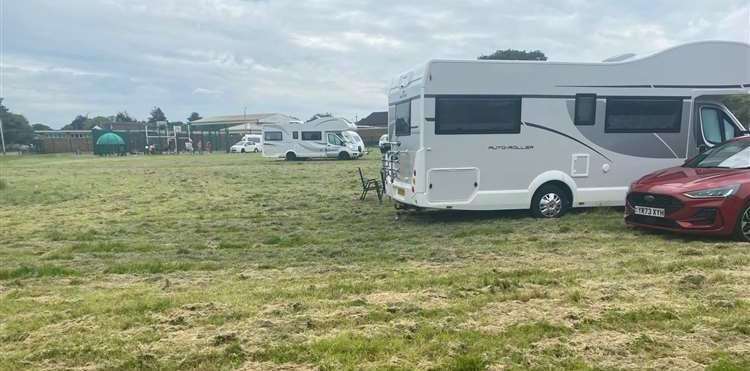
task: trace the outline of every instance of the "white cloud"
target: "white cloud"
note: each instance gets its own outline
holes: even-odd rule
[[[193,94],[198,95],[222,95],[224,91],[219,90],[215,90],[203,88],[197,88],[193,90]]]

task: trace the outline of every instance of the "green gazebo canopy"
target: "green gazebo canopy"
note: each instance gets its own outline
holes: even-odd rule
[[[118,135],[110,132],[111,133],[106,133],[100,136],[97,141],[95,145],[124,145],[125,143],[123,139]]]

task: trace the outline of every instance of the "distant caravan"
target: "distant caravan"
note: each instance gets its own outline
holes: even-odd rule
[[[700,42],[677,47],[639,59],[616,58],[602,63],[567,63],[524,61],[467,61],[435,60],[401,75],[391,83],[389,90],[388,140],[381,143],[387,194],[401,207],[477,210],[528,209],[537,217],[558,217],[572,207],[623,206],[629,183],[655,170],[677,165],[699,153],[731,138],[746,135],[746,130],[737,119],[721,102],[722,96],[750,94],[750,44],[731,42]]]
[[[364,152],[363,142],[356,132],[356,125],[345,119],[332,117],[323,117],[307,122],[292,120],[285,122],[267,124],[263,126],[262,144],[264,157],[283,158],[290,161],[309,158],[330,158],[344,160],[360,158]]]

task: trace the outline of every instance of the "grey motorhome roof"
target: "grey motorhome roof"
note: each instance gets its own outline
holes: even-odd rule
[[[662,95],[693,96],[701,94],[731,94],[750,93],[750,44],[726,41],[706,41],[677,46],[648,56],[615,62],[580,63],[537,61],[431,60],[421,66],[399,76],[390,83],[389,94],[391,101],[417,95],[422,88],[425,95],[456,94],[560,95],[568,95],[589,91],[604,95]]]

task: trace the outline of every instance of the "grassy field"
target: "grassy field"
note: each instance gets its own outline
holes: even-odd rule
[[[377,175],[377,155],[358,161],[279,162],[250,155],[216,155],[107,158],[60,156],[7,157],[0,159],[0,369],[415,369],[699,369],[728,370],[750,369],[750,246],[724,240],[692,238],[626,229],[619,209],[580,210],[559,220],[534,220],[523,213],[408,212],[397,218],[390,202],[358,201],[357,166],[371,176]]]

